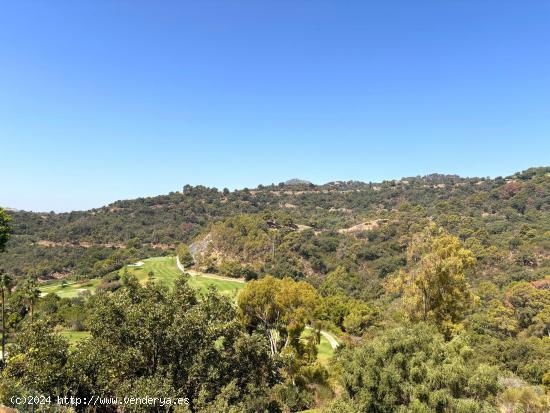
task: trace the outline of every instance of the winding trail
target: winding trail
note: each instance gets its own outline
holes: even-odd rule
[[[321,329],[320,334],[324,337],[325,337],[331,346],[334,351],[340,345],[336,338],[330,333],[328,331],[322,330]],[[306,329],[311,330],[313,330],[314,329],[310,326],[306,326]]]
[[[244,279],[239,279],[227,277],[220,276],[212,274],[205,273],[199,272],[192,270],[185,270],[184,266],[181,263],[178,256],[176,254],[176,264],[179,270],[183,273],[188,273],[194,276],[200,276],[208,278],[242,283],[246,283]],[[320,330],[320,334],[327,339],[333,350],[335,350],[339,345],[339,343],[335,337],[330,333],[324,330]],[[309,329],[313,328],[309,326],[305,327]]]
[[[327,340],[330,344],[333,350],[335,350],[339,345],[339,344],[335,337],[330,333],[326,331],[322,330],[320,332]]]

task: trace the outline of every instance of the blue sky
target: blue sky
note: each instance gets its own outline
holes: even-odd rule
[[[147,1],[0,1],[0,205],[27,210],[62,211],[97,207],[112,201],[180,190],[185,183],[230,188],[252,187],[298,177],[318,183],[348,179],[375,181],[437,172],[476,176],[496,176],[550,163],[550,3],[545,1],[287,1]]]

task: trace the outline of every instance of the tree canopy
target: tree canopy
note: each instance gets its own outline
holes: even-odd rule
[[[11,232],[11,228],[9,224],[11,218],[4,209],[0,208],[0,252],[3,252],[6,244],[9,238]]]
[[[476,261],[472,252],[462,246],[460,240],[456,237],[445,234],[435,226],[431,226],[414,239],[408,250],[408,261],[410,268],[402,272],[390,283],[390,287],[401,291],[404,309],[412,320],[432,321],[446,330],[454,328],[462,321],[467,310],[473,306],[476,300],[466,274],[474,268]]]

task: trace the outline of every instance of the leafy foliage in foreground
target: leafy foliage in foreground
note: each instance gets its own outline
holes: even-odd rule
[[[166,397],[186,397],[190,399],[192,411],[206,411],[222,399],[242,411],[262,411],[271,407],[265,391],[276,381],[276,368],[261,336],[247,333],[240,324],[231,301],[212,291],[201,300],[197,299],[196,291],[189,287],[182,276],[171,292],[152,284],[143,287],[133,280],[129,280],[126,287],[113,293],[101,293],[91,298],[88,304],[90,311],[88,323],[91,329],[91,337],[79,343],[74,351],[69,351],[67,343],[50,329],[45,319],[26,326],[16,338],[10,349],[9,362],[1,374],[0,401],[8,402],[12,395],[29,395],[33,393],[48,395],[64,395],[84,398],[94,394],[124,396],[145,394],[155,397],[151,392],[158,392]],[[228,400],[224,399],[229,391],[232,397]],[[142,406],[142,411],[150,411]]]
[[[433,327],[423,323],[414,326],[398,327],[385,333],[355,349],[342,352],[339,357],[342,368],[342,383],[346,395],[331,407],[331,412],[440,412],[447,411],[459,413],[498,412],[492,406],[499,390],[498,369],[485,364],[476,364],[473,360],[473,350],[460,335],[447,342]]]

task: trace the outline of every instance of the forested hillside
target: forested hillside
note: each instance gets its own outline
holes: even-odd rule
[[[548,241],[549,168],[535,168],[506,178],[486,179],[467,179],[446,175],[433,175],[378,183],[338,182],[317,186],[310,184],[283,184],[231,192],[202,187],[184,187],[183,191],[162,196],[117,202],[94,210],[59,214],[13,211],[13,235],[2,265],[5,269],[23,274],[32,273],[45,278],[53,275],[79,274],[89,276],[91,271],[98,275],[137,258],[162,254],[181,243],[199,243],[210,233],[212,247],[208,251],[201,249],[205,265],[234,261],[252,266],[256,272],[284,273],[298,277],[322,277],[341,265],[367,278],[382,278],[404,264],[404,253],[409,237],[429,222],[433,222],[458,237],[475,252],[485,272],[497,277],[503,264],[510,278],[538,278],[547,261]]]
[[[314,185],[304,181],[233,191],[188,186],[168,195],[117,202],[98,209],[60,214],[8,211],[11,235],[1,256],[2,296],[7,308],[5,330],[9,358],[0,375],[0,398],[4,403],[15,394],[119,394],[135,389],[148,389],[190,398],[191,404],[170,411],[217,412],[296,412],[313,408],[331,412],[547,412],[550,379],[550,168],[534,168],[506,177],[490,179],[437,174],[378,183],[342,182]],[[234,296],[193,290],[187,277],[168,274],[170,284],[163,284],[159,272],[139,270],[135,261],[164,255],[177,275],[174,254],[187,270],[227,282],[242,282]],[[81,292],[77,297],[40,296],[41,284],[57,278],[60,291],[67,282],[78,282]],[[318,350],[322,334],[333,334],[341,344],[329,356]],[[70,345],[59,334],[82,333],[86,338]]]

